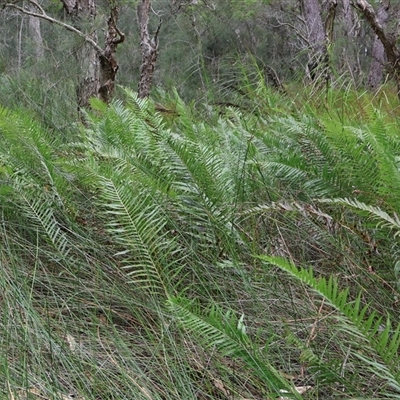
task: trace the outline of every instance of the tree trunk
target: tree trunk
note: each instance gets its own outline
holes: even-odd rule
[[[342,5],[343,32],[344,40],[344,45],[342,49],[343,64],[347,66],[347,71],[351,74],[354,84],[356,85],[362,75],[362,69],[360,61],[360,49],[357,45],[357,41],[360,34],[360,30],[361,26],[360,21],[355,9],[351,4],[351,0],[343,0]]]
[[[44,56],[44,50],[43,39],[41,33],[41,23],[40,19],[29,15],[29,32],[32,43],[34,47],[34,53],[36,62],[40,61]],[[33,12],[37,11],[36,7],[30,3],[28,7]]]
[[[110,102],[114,93],[116,75],[119,67],[115,57],[117,45],[123,42],[125,38],[124,34],[120,32],[117,26],[118,18],[118,8],[114,6],[111,10],[110,15],[107,22],[108,28],[105,33],[105,47],[104,51],[100,56],[100,79],[99,98],[106,103]]]
[[[372,57],[370,69],[368,77],[367,82],[368,87],[372,90],[376,90],[381,85],[386,59],[384,46],[378,37],[379,36],[375,36],[372,51]],[[377,19],[381,26],[385,29],[388,19],[389,15],[388,10],[389,6],[381,3],[378,9],[377,14]]]
[[[24,20],[24,16],[22,14],[21,19],[21,20],[18,31],[17,53],[18,57],[17,58],[17,71],[20,71],[22,67],[22,36]],[[17,17],[17,21],[18,23],[18,19]]]
[[[381,24],[372,6],[365,0],[353,0],[354,5],[363,15],[381,42],[383,46],[388,62],[390,65],[392,74],[397,86],[397,94],[400,100],[400,51],[397,45],[397,41],[398,35],[390,35]]]
[[[329,46],[333,41],[334,22],[335,22],[337,4],[337,0],[328,0],[328,5],[327,16],[325,22],[325,29],[326,45]]]
[[[97,97],[107,103],[111,101],[114,91],[116,74],[118,70],[118,66],[115,55],[118,44],[123,42],[125,38],[124,34],[117,28],[118,12],[118,8],[115,6],[111,8],[110,15],[107,21],[107,29],[105,32],[105,46],[103,50],[98,44],[96,31],[92,28],[96,12],[94,0],[62,0],[65,9],[72,21],[72,25],[65,23],[46,14],[43,8],[34,0],[30,0],[30,9],[13,3],[7,3],[6,7],[13,8],[35,20],[43,19],[55,24],[59,25],[83,39],[83,43],[75,50],[75,56],[82,74],[77,87],[78,109],[90,107],[90,98]],[[85,33],[81,27],[89,27],[90,31]]]
[[[142,56],[142,63],[140,69],[140,76],[138,88],[138,95],[141,99],[149,96],[156,63],[158,55],[158,36],[161,25],[161,21],[159,24],[155,34],[151,39],[149,32],[149,19],[151,3],[151,0],[141,0],[137,8],[137,13],[140,30],[141,40],[140,44]]]
[[[355,32],[356,28],[356,24],[354,20],[353,15],[351,4],[351,0],[342,0],[343,18],[345,28],[344,31],[345,36],[350,37],[356,36]]]
[[[321,15],[321,9],[318,0],[302,0],[303,14],[307,29],[307,35],[309,43],[309,49],[310,49],[308,66],[309,74],[312,80],[319,80],[320,77],[326,75],[327,63],[327,50],[325,32],[324,26]]]
[[[75,50],[75,56],[81,72],[81,76],[78,83],[77,90],[78,109],[89,107],[89,101],[91,97],[97,97],[100,86],[100,65],[98,53],[95,47],[86,40]],[[83,32],[85,26],[93,27],[93,22],[96,16],[96,6],[94,0],[61,0],[67,13],[71,17],[73,25],[78,29]],[[87,37],[97,43],[97,34],[94,29],[90,32],[86,32]]]

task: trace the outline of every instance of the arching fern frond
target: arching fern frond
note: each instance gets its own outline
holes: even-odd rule
[[[56,202],[63,207],[68,199],[68,182],[63,173],[60,169],[57,162],[58,156],[56,151],[59,149],[60,142],[39,124],[25,113],[0,109],[0,135],[1,139],[0,152],[4,158],[3,162],[7,164],[10,171],[18,176],[23,176],[25,180],[29,179],[32,183],[47,186]]]
[[[387,382],[388,386],[396,393],[384,393],[387,397],[400,398],[400,377],[398,370],[400,363],[398,352],[400,348],[400,324],[394,325],[388,315],[385,321],[374,311],[368,305],[362,306],[361,301],[361,294],[353,301],[349,301],[349,289],[340,290],[336,279],[332,275],[328,279],[314,277],[313,269],[298,268],[288,260],[276,257],[260,256],[259,258],[282,269],[309,286],[334,308],[339,312],[338,319],[340,329],[355,338],[358,344],[365,346],[362,352],[354,351],[354,355],[364,362],[371,371]],[[376,356],[380,357],[382,363],[375,360]]]
[[[126,260],[124,268],[127,270],[132,282],[153,292],[166,295],[170,293],[169,281],[176,271],[169,271],[168,254],[174,254],[176,250],[173,242],[167,238],[164,229],[166,222],[159,207],[145,191],[138,193],[137,189],[133,188],[134,182],[122,179],[122,175],[112,177],[99,177],[101,192],[100,199],[109,232],[113,235],[116,241],[126,247]]]
[[[222,355],[240,359],[249,368],[263,380],[271,395],[280,396],[285,393],[286,398],[300,399],[302,398],[298,393],[269,362],[265,359],[265,355],[256,349],[247,335],[243,319],[244,315],[238,319],[231,310],[224,312],[221,308],[216,305],[212,305],[207,314],[202,314],[200,310],[196,305],[181,297],[170,297],[167,302],[167,306],[180,325],[198,338],[209,349],[216,348],[220,351]]]
[[[376,220],[379,226],[387,228],[391,230],[395,230],[394,237],[398,236],[400,233],[400,221],[399,217],[395,213],[392,217],[385,211],[380,208],[380,207],[368,205],[355,199],[341,198],[335,199],[324,199],[316,200],[322,203],[334,204],[343,205],[347,206],[357,211],[366,213]]]
[[[29,185],[25,185],[19,180],[17,185],[14,181],[14,198],[15,204],[23,215],[27,220],[25,228],[29,228],[36,232],[39,236],[44,238],[48,242],[50,242],[57,257],[61,257],[65,259],[68,257],[71,262],[72,258],[69,254],[72,244],[62,226],[62,223],[56,218],[54,203],[51,198],[44,195],[44,190],[36,187],[29,187]]]

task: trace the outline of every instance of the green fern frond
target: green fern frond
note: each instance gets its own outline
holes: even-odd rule
[[[64,230],[61,222],[56,218],[54,202],[46,196],[43,189],[32,187],[32,185],[25,185],[19,180],[17,185],[14,181],[14,195],[15,205],[20,208],[23,214],[28,220],[30,224],[30,228],[36,229],[40,236],[44,236],[52,245],[58,256],[66,259],[67,257],[71,258],[69,254],[72,244]]]
[[[375,117],[373,123],[366,129],[362,133],[364,142],[371,148],[371,152],[376,160],[378,169],[379,176],[377,180],[377,188],[378,194],[389,197],[387,198],[393,205],[397,206],[400,199],[399,195],[400,191],[400,175],[396,159],[400,150],[400,143],[398,136],[397,127],[392,124],[387,124],[382,115],[377,111],[375,111]]]
[[[68,208],[70,197],[69,183],[67,176],[60,167],[58,154],[60,147],[60,142],[39,124],[25,113],[15,111],[13,112],[4,109],[0,109],[0,134],[2,138],[0,146],[0,150],[2,161],[7,165],[9,174],[12,180],[22,177],[25,181],[30,180],[32,185],[38,185],[45,186],[49,190],[48,197],[52,196],[54,201],[61,207]]]
[[[302,282],[308,285],[319,294],[333,307],[347,319],[339,318],[343,330],[357,339],[361,343],[365,343],[369,351],[376,354],[382,359],[384,363],[376,363],[369,355],[354,353],[357,357],[366,362],[367,366],[376,374],[387,381],[389,386],[399,394],[396,398],[400,396],[400,378],[397,371],[400,364],[400,359],[398,355],[398,350],[400,347],[400,324],[395,330],[389,317],[387,317],[385,326],[382,330],[382,318],[372,311],[368,305],[362,307],[361,302],[361,294],[353,301],[348,301],[349,290],[347,289],[340,291],[337,280],[331,275],[328,279],[322,278],[315,278],[312,269],[298,268],[292,263],[287,260],[281,258],[264,256],[260,256],[259,258],[284,270]],[[367,312],[370,312],[369,317],[366,317]]]
[[[151,195],[144,191],[140,192],[134,187],[135,183],[130,179],[121,174],[114,172],[111,177],[102,176],[98,177],[98,184],[101,191],[99,203],[103,208],[104,215],[109,232],[114,236],[115,240],[123,245],[128,251],[124,268],[128,271],[131,280],[144,288],[166,295],[170,293],[168,270],[169,264],[164,262],[169,254],[173,254],[176,250],[174,243],[167,239],[164,229],[166,222],[160,208],[152,199]]]
[[[97,204],[108,231],[113,237],[116,243],[120,244],[123,250],[118,252],[118,256],[123,256],[123,266],[132,282],[138,287],[164,296],[174,292],[173,286],[182,278],[178,276],[183,267],[182,255],[179,248],[174,239],[168,236],[168,230],[166,226],[168,219],[166,213],[161,207],[163,197],[159,195],[150,178],[128,160],[117,156],[112,161],[92,158],[80,166],[77,170],[82,180],[93,190],[97,193]]]
[[[339,121],[325,120],[320,121],[307,116],[303,117],[275,117],[270,120],[270,131],[262,136],[257,136],[269,149],[268,162],[261,158],[256,158],[262,167],[270,172],[278,181],[289,185],[288,190],[297,193],[306,193],[312,197],[343,197],[350,196],[354,189],[359,191],[361,201],[367,201],[384,198],[396,210],[400,188],[400,176],[398,170],[398,157],[400,146],[397,134],[381,117],[375,116],[372,123],[367,125],[345,126]]]
[[[335,199],[319,199],[316,201],[323,203],[344,205],[361,212],[365,212],[373,218],[378,221],[378,226],[380,226],[391,230],[395,230],[394,237],[398,236],[400,233],[400,221],[399,217],[395,213],[392,217],[386,212],[379,207],[375,206],[371,206],[359,201],[355,199],[341,198]]]
[[[222,355],[241,359],[247,367],[253,370],[264,382],[270,393],[280,397],[285,390],[285,396],[289,398],[301,399],[301,397],[279,373],[274,367],[263,358],[262,354],[255,349],[246,333],[243,317],[237,319],[231,309],[226,312],[216,305],[213,305],[205,316],[201,314],[199,307],[185,299],[181,297],[170,297],[167,302],[168,308],[172,314],[178,321],[180,325],[191,333],[197,336],[206,347],[211,349],[216,348],[220,351]]]

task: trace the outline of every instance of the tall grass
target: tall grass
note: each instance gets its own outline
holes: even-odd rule
[[[21,113],[4,110],[0,113],[1,247],[0,253],[1,315],[1,389],[3,398],[108,399],[398,398],[398,342],[395,267],[398,255],[397,230],[397,135],[393,116],[370,105],[363,109],[369,118],[346,118],[313,105],[298,111],[292,98],[271,91],[258,82],[254,88],[249,81],[246,90],[255,97],[252,109],[221,105],[205,108],[204,115],[183,102],[176,94],[159,99],[172,113],[159,114],[150,100],[141,100],[127,89],[124,103],[116,101],[108,107],[94,101],[85,125],[73,133],[76,140],[66,144],[41,124]],[[337,105],[341,95],[332,91],[329,102]],[[373,339],[385,337],[390,349],[383,353],[384,342]],[[290,264],[278,258],[265,259],[259,255],[289,258]],[[293,265],[305,267],[299,273]],[[327,288],[322,282],[336,282]]]

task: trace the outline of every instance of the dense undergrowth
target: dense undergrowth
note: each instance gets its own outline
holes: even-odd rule
[[[162,107],[125,89],[125,99],[107,107],[95,101],[84,125],[68,126],[68,137],[35,121],[25,110],[0,110],[1,289],[0,352],[1,397],[11,399],[267,399],[400,398],[399,315],[400,266],[398,234],[400,230],[399,113],[387,95],[376,97],[332,90],[307,103],[297,97],[271,92],[263,86],[247,87],[239,98],[198,110],[182,102],[177,95],[159,95]]]

